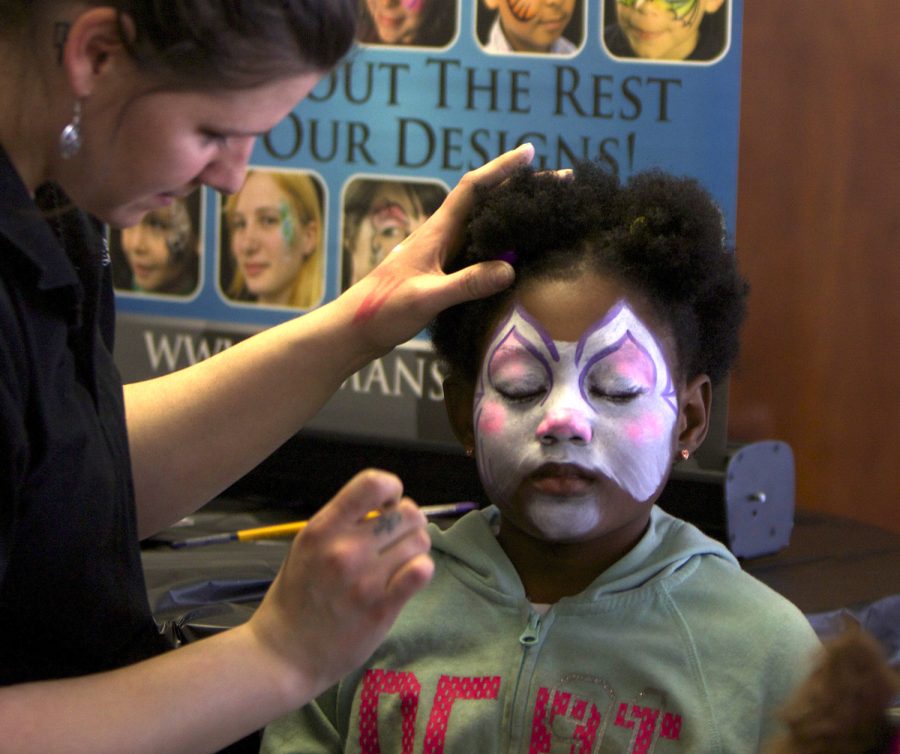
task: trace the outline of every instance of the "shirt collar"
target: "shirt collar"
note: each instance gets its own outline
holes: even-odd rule
[[[47,220],[46,210],[42,210],[33,200],[4,149],[0,145],[0,194],[3,198],[3,208],[0,212],[0,236],[6,237],[11,245],[11,250],[16,251],[36,270],[37,287],[42,291],[68,287],[79,288],[79,278],[61,243],[54,234]]]

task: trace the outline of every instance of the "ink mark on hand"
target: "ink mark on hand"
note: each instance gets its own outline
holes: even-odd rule
[[[384,513],[377,518],[373,530],[376,535],[379,535],[383,533],[390,533],[396,528],[400,521],[400,514],[397,512],[392,512],[388,513]]]

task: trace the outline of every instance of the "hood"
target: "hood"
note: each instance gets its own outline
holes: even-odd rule
[[[699,556],[719,557],[739,568],[737,560],[724,545],[704,534],[694,526],[654,506],[647,531],[632,550],[598,576],[594,581],[577,599],[595,599],[603,595],[633,591],[662,581],[681,579],[680,571],[692,559]],[[482,589],[524,599],[525,593],[519,577],[494,535],[501,515],[493,505],[484,509],[468,513],[448,529],[442,530],[432,523],[430,530],[433,551],[437,559],[459,577]]]

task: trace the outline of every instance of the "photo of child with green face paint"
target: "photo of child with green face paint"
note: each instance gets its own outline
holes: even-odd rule
[[[459,259],[449,267],[501,259],[513,264],[517,276],[508,290],[478,302],[454,306],[437,316],[429,330],[445,376],[444,395],[451,428],[477,470],[486,504],[445,528],[430,526],[434,580],[406,606],[383,643],[368,660],[320,698],[269,726],[264,737],[265,754],[377,752],[756,752],[778,726],[778,707],[807,673],[820,644],[809,622],[796,606],[744,571],[728,547],[656,505],[673,468],[693,454],[708,432],[713,386],[725,379],[736,356],[747,288],[725,238],[723,214],[699,182],[655,171],[636,174],[623,183],[596,163],[585,163],[569,177],[526,169],[476,197]]]
[[[174,199],[170,205],[151,210],[135,225],[121,229],[111,229],[108,234],[114,285],[118,291],[137,293],[141,295],[190,296],[197,290],[200,261],[200,240],[198,232],[201,203],[200,192],[196,191],[186,197]]]
[[[666,61],[686,61],[701,62],[712,61],[721,55],[726,48],[728,0],[604,0],[604,19],[603,42],[609,53],[616,58],[639,58]]]
[[[226,296],[231,300],[273,306],[307,309],[315,307],[323,296],[324,259],[322,189],[311,174],[295,171],[251,169],[241,189],[227,198],[224,205],[222,221],[221,282]]]

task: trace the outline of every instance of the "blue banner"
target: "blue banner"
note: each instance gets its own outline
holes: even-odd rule
[[[364,18],[365,41],[283,121],[256,143],[245,188],[227,200],[208,188],[165,218],[150,218],[136,228],[110,234],[120,312],[117,360],[126,380],[146,378],[194,363],[252,333],[330,301],[430,214],[463,173],[524,142],[534,143],[538,168],[563,168],[582,158],[599,159],[622,177],[650,167],[695,177],[707,187],[722,208],[729,234],[734,233],[737,182],[742,0],[624,0],[544,2],[540,0],[441,0],[440,17],[425,18],[428,1],[402,3],[410,14],[423,13],[419,31],[404,18]],[[329,432],[423,443],[452,443],[443,415],[440,370],[423,335],[349,379],[311,427]],[[154,238],[163,244],[157,258],[174,263],[167,267],[147,250]],[[287,251],[265,246],[274,237]]]

